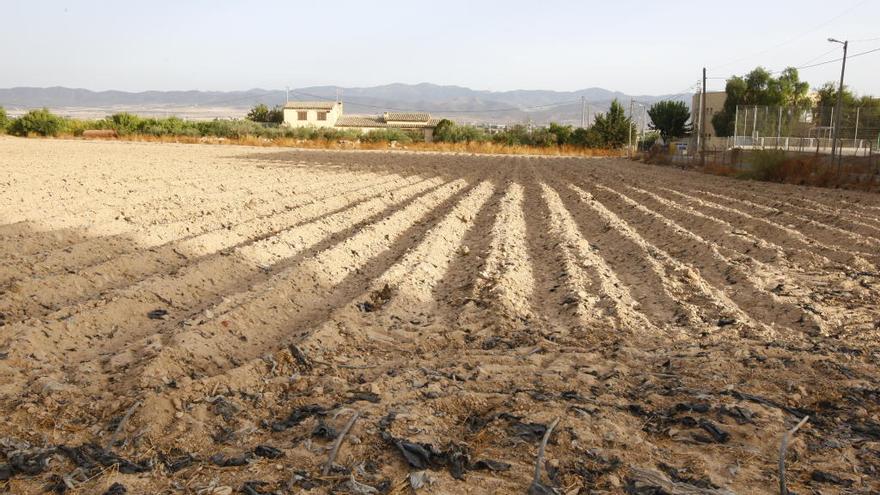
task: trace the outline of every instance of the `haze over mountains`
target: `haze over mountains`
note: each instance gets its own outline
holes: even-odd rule
[[[605,111],[615,97],[627,108],[631,97],[639,103],[648,105],[662,99],[673,99],[690,103],[691,95],[631,95],[599,88],[590,88],[576,91],[520,90],[495,92],[455,86],[444,86],[426,83],[416,84],[396,84],[359,88],[340,88],[332,85],[290,89],[290,100],[335,100],[339,94],[345,104],[345,113],[376,114],[385,111],[426,111],[462,122],[532,122],[540,125],[551,121],[580,125],[582,108],[581,97],[585,98],[589,115]],[[100,117],[109,113],[124,111],[146,115],[177,115],[187,118],[234,118],[243,116],[249,108],[260,102],[271,106],[285,103],[285,90],[252,89],[243,91],[147,91],[143,92],[99,91],[61,87],[40,88],[16,87],[0,90],[0,104],[13,114],[32,108],[47,107],[59,113],[79,116]]]

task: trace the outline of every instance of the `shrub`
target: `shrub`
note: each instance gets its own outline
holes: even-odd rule
[[[497,144],[502,144],[510,146],[515,146],[529,144],[528,129],[522,125],[514,125],[503,131],[492,136],[492,141]]]
[[[143,119],[137,118],[137,124],[133,133],[157,136],[185,136],[196,137],[200,135],[199,130],[196,123],[185,121],[177,117],[174,116],[160,119],[153,118]]]
[[[235,139],[247,136],[266,137],[268,129],[260,124],[247,120],[215,120],[211,121],[196,122],[195,126],[200,135]],[[277,131],[276,128],[271,130]]]
[[[740,174],[740,178],[764,181],[782,182],[785,178],[785,174],[782,168],[783,163],[785,160],[785,152],[781,150],[755,150],[751,155],[751,168]]]
[[[458,125],[447,119],[442,119],[433,130],[433,140],[437,142],[460,143],[485,142],[490,140],[490,136],[482,129],[468,125]]]
[[[528,139],[525,144],[540,147],[547,147],[556,146],[559,144],[557,135],[547,128],[539,128],[534,130],[529,134]]]
[[[396,141],[402,144],[408,144],[414,142],[414,134],[400,129],[387,128],[385,129],[379,129],[370,131],[361,136],[361,141],[373,143],[384,141]]]
[[[571,144],[572,140],[572,136],[574,131],[571,125],[567,125],[565,126],[554,123],[550,123],[549,128],[549,132],[555,135],[557,144],[561,146],[567,144]]]
[[[252,108],[247,114],[246,119],[254,122],[271,123],[283,123],[283,107],[277,106],[271,109],[264,104],[260,103]]]
[[[111,116],[107,119],[110,128],[116,130],[119,135],[125,135],[137,133],[142,123],[142,119],[136,115],[125,113],[118,113]]]
[[[107,119],[95,120],[63,119],[63,128],[60,132],[72,134],[75,136],[81,136],[85,130],[98,129],[113,129],[110,123]]]
[[[599,148],[604,146],[602,137],[598,131],[592,127],[590,128],[577,128],[572,134],[571,142],[575,145],[587,148]]]
[[[6,112],[4,108],[0,105],[0,134],[4,133],[9,125],[9,120]]]
[[[64,124],[64,119],[49,112],[47,108],[32,110],[13,121],[9,127],[9,133],[20,136],[27,136],[31,134],[36,134],[44,136],[56,136],[63,130]]]

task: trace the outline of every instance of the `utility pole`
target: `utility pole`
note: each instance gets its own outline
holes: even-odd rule
[[[858,132],[860,116],[860,107],[857,107],[857,110],[855,124],[854,136],[854,140],[855,142],[858,138]]]
[[[581,128],[584,128],[586,125],[586,103],[585,96],[581,96],[582,104],[582,109],[581,124]]]
[[[738,115],[739,105],[736,105],[735,110],[734,134],[733,139],[733,148],[737,148],[738,123]]]
[[[781,136],[781,132],[782,124],[781,126],[782,112],[782,108],[781,105],[778,109],[778,120],[777,131],[776,144],[775,148],[778,149]]]
[[[838,95],[836,106],[837,121],[834,124],[832,138],[832,151],[831,155],[832,159],[832,164],[838,150],[837,143],[839,136],[840,123],[842,120],[842,105],[844,85],[844,79],[848,44],[848,40],[840,41],[829,37],[828,42],[839,43],[843,45],[843,55],[841,73]],[[840,171],[840,160],[838,157],[838,174]]]
[[[632,98],[630,99],[629,120],[628,126],[629,130],[628,144],[630,157],[632,157],[633,152],[632,145],[632,128],[633,106],[634,102]]]
[[[286,103],[289,103],[289,86],[286,86]]]
[[[706,140],[707,136],[705,131],[706,125],[706,99],[707,77],[707,72],[704,66],[702,73],[702,84],[701,107],[701,133],[703,134],[702,139],[700,153],[701,151],[701,165],[705,165],[705,158]]]

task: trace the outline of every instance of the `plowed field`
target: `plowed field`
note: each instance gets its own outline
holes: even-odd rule
[[[0,153],[0,489],[14,493],[103,493],[116,481],[133,493],[409,493],[422,482],[419,493],[525,493],[533,479],[539,443],[555,419],[540,474],[542,487],[568,493],[778,493],[778,462],[781,437],[805,415],[810,419],[793,437],[787,454],[788,488],[799,493],[876,493],[880,488],[880,196],[731,180],[620,160],[363,152],[285,151],[270,148],[1,138]],[[333,445],[342,438],[334,463],[325,470]]]

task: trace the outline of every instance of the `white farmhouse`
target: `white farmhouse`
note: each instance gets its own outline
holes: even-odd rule
[[[292,127],[334,127],[338,119],[342,116],[343,110],[343,105],[341,102],[319,101],[292,101],[285,104],[283,111],[284,125]]]
[[[433,131],[440,119],[431,117],[428,112],[385,112],[378,116],[362,115],[343,115],[343,106],[342,102],[320,101],[289,101],[284,108],[284,125],[292,127],[308,127],[331,128],[358,130],[363,134],[374,130],[391,128],[405,130],[422,132],[426,142],[431,142],[433,137]]]

